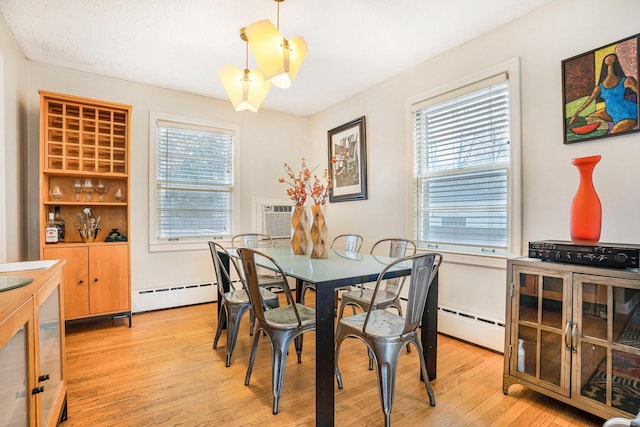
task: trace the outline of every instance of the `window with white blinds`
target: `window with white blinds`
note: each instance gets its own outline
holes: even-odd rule
[[[500,74],[430,98],[415,104],[411,111],[413,136],[414,160],[413,192],[414,198],[414,226],[415,238],[429,247],[481,253],[506,254],[510,252],[511,185],[510,96],[508,74]]]
[[[234,152],[234,130],[183,121],[154,119],[156,137],[154,187],[155,199],[154,226],[153,232],[157,243],[173,243],[190,242],[230,236],[233,212]]]

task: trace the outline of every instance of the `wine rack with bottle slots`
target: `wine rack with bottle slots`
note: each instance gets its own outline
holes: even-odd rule
[[[56,93],[40,90],[40,250],[42,259],[67,258],[68,262],[65,266],[65,306],[66,320],[107,315],[126,315],[131,319],[129,259],[129,149],[131,106],[123,104]],[[57,206],[65,226],[65,242],[45,243],[44,232],[48,222],[48,216]],[[88,214],[99,223],[100,230],[93,239],[83,238],[78,230],[86,226]],[[117,234],[111,233],[117,228]]]

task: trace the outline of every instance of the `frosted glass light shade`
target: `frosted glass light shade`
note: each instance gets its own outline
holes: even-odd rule
[[[228,64],[220,68],[218,73],[228,97],[236,111],[248,110],[254,112],[258,111],[272,84],[266,82],[259,70],[251,71],[247,69],[242,70],[232,65]]]
[[[245,28],[246,36],[260,70],[264,76],[265,80],[280,88],[288,88],[298,72],[307,53],[307,45],[303,37],[296,37],[289,40],[285,39],[278,29],[268,20],[262,20],[254,23]]]

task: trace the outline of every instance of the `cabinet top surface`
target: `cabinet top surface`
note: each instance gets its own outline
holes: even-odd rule
[[[62,267],[66,262],[66,260],[58,260],[51,266],[47,268],[29,270],[0,272],[0,277],[10,277],[19,276],[32,279],[32,282],[28,285],[12,289],[4,292],[0,292],[0,322],[1,322],[39,290],[52,276],[59,272]],[[25,263],[26,267],[30,263]]]
[[[75,102],[100,106],[109,106],[123,109],[128,110],[132,110],[132,106],[128,104],[119,103],[115,102],[89,98],[73,95],[53,92],[41,89],[38,91],[42,99],[43,98],[47,98],[59,100],[64,101]]]

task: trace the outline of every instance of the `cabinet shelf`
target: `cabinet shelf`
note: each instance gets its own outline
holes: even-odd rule
[[[79,202],[57,201],[50,201],[48,200],[43,202],[44,205],[53,206],[76,206],[80,207],[103,206],[112,206],[127,207],[128,204],[125,202],[101,202],[97,201],[85,202]]]

